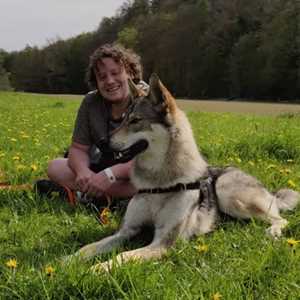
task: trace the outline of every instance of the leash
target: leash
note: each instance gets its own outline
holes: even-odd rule
[[[10,183],[6,182],[0,182],[0,190],[7,190],[14,191],[18,191],[22,190],[20,191],[32,190],[32,184],[27,184],[11,185]]]

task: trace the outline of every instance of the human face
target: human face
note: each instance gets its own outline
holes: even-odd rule
[[[127,100],[129,95],[129,90],[128,81],[129,77],[124,67],[116,62],[111,58],[102,58],[97,64],[96,77],[98,89],[102,96],[113,104],[116,104]]]

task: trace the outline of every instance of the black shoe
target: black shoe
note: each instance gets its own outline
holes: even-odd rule
[[[59,197],[66,199],[68,198],[68,191],[62,186],[50,180],[44,179],[43,179],[35,182],[34,187],[34,189],[39,195],[48,197],[52,196],[57,193]]]

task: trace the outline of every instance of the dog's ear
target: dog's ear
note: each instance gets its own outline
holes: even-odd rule
[[[159,78],[157,74],[153,73],[151,76],[149,81],[150,85],[150,90],[149,95],[150,99],[154,104],[158,105],[162,105],[162,106],[166,111],[166,113],[169,113],[174,114],[176,110],[177,107],[176,102],[174,98],[168,90],[162,83]]]
[[[135,98],[146,96],[146,92],[139,88],[138,87],[133,81],[130,77],[128,80],[128,83],[131,95],[132,95],[134,99]]]

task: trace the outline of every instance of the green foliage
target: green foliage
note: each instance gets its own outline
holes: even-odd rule
[[[10,83],[9,78],[9,74],[6,70],[4,66],[5,60],[8,54],[4,51],[0,49],[0,91],[10,90],[12,89]]]
[[[179,241],[161,261],[132,262],[115,269],[109,274],[92,274],[89,269],[97,261],[116,256],[120,249],[89,262],[77,262],[67,267],[61,264],[62,257],[76,251],[80,246],[100,239],[115,231],[120,218],[118,214],[114,214],[112,222],[104,226],[97,223],[94,213],[83,207],[73,208],[54,195],[51,199],[41,198],[32,191],[0,191],[0,299],[173,299],[211,299],[219,294],[224,299],[298,299],[300,295],[300,244],[291,247],[287,242],[287,238],[300,239],[300,209],[286,214],[289,224],[282,238],[275,241],[265,237],[266,223],[252,219],[247,222],[221,219],[220,224],[212,234],[196,238],[189,242]],[[188,116],[191,121],[199,147],[208,157],[210,163],[216,165],[234,164],[256,176],[268,187],[274,190],[294,184],[296,189],[300,192],[300,123],[298,114],[283,115],[276,117],[264,117],[245,115],[188,112]],[[79,97],[50,96],[31,94],[0,92],[0,182],[20,183],[32,183],[37,178],[44,177],[48,160],[60,156],[69,143],[76,111],[79,105]],[[5,265],[11,259],[16,259],[16,268]],[[124,249],[131,249],[140,243],[128,243]]]
[[[123,30],[118,33],[118,37],[117,42],[121,44],[127,48],[135,48],[138,42],[137,37],[138,39],[138,32],[135,28],[131,27],[125,27]]]
[[[156,72],[177,96],[195,98],[237,97],[257,99],[286,99],[296,102],[300,95],[299,69],[300,65],[300,50],[298,27],[300,15],[300,6],[296,0],[257,0],[247,1],[241,0],[225,1],[189,0],[185,1],[175,0],[134,0],[124,2],[114,17],[102,19],[98,28],[93,32],[81,34],[75,38],[53,41],[42,49],[27,47],[22,51],[10,53],[5,61],[5,68],[11,75],[12,85],[16,90],[38,92],[67,93],[84,93],[87,89],[83,79],[88,62],[88,57],[95,48],[104,43],[112,43],[117,41],[135,50],[141,55],[144,68],[144,74],[146,81],[152,72]],[[7,82],[7,77],[2,77],[2,81]]]

